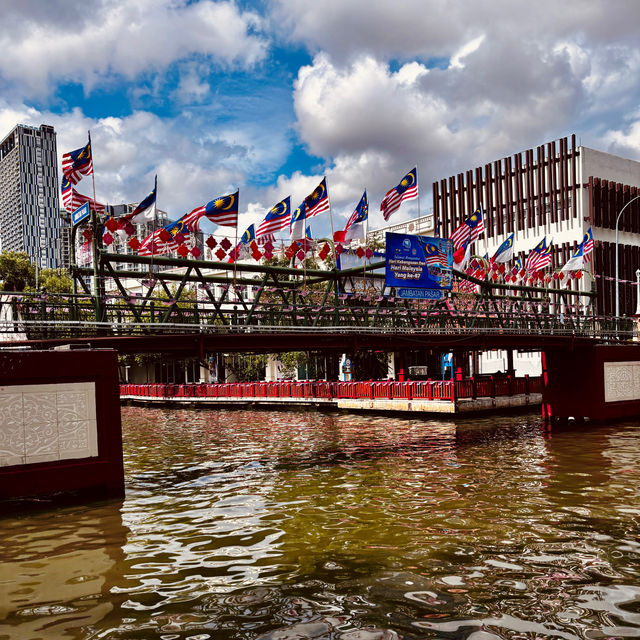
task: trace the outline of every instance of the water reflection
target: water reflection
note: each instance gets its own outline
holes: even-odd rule
[[[451,422],[301,412],[187,411],[124,409],[127,496],[125,502],[3,520],[0,536],[0,637],[262,639],[323,638],[353,640],[408,638],[608,638],[640,636],[640,564],[638,476],[640,449],[639,431],[632,423],[551,432],[544,429],[535,415],[486,418]]]
[[[0,637],[30,639],[51,637],[62,639],[79,637],[75,631],[102,623],[118,606],[118,599],[111,596],[110,588],[118,579],[124,557],[127,529],[123,526],[120,512],[121,502],[116,501],[94,506],[88,509],[68,508],[54,513],[42,513],[16,518],[4,518],[0,530],[0,545],[2,561],[0,565]]]

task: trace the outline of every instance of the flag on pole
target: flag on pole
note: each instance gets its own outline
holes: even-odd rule
[[[305,235],[307,212],[305,202],[304,200],[291,215],[290,232],[291,240],[298,240],[303,239]]]
[[[87,201],[90,207],[99,213],[104,213],[106,209],[106,205],[98,202],[91,198],[76,191],[66,177],[63,176],[61,187],[63,205],[68,212],[72,212]]]
[[[576,248],[565,265],[563,266],[562,271],[575,271],[584,269],[585,265],[585,260],[589,260],[589,256],[593,249],[593,240],[591,226],[587,231],[581,243]]]
[[[366,191],[365,191],[359,203],[347,222],[344,230],[334,232],[334,242],[345,243],[355,239],[365,240],[365,234],[364,223],[368,217],[368,201]]]
[[[499,247],[491,260],[492,262],[503,263],[507,262],[513,258],[514,242],[514,233],[511,233]]]
[[[190,239],[190,232],[196,230],[196,226],[200,216],[196,217],[189,213],[161,228],[156,230],[144,239],[138,250],[139,255],[162,255],[178,249]]]
[[[450,238],[453,244],[454,250],[457,250],[473,243],[484,231],[484,222],[481,204],[477,209],[455,229]]]
[[[89,141],[86,146],[63,154],[62,159],[62,168],[63,174],[71,184],[75,185],[85,176],[91,175],[93,171],[91,148],[91,142]]]
[[[584,251],[585,259],[589,260],[593,251],[594,247],[594,243],[592,229],[590,226],[583,239],[582,243],[584,246]]]
[[[538,271],[551,265],[552,261],[552,240],[547,244],[546,235],[534,248],[530,253],[525,262],[525,269],[530,272]]]
[[[304,199],[305,213],[305,218],[311,218],[325,211],[329,210],[330,206],[326,184],[326,178],[323,179],[312,193]]]
[[[417,168],[414,168],[407,174],[403,178],[397,186],[388,191],[380,205],[380,209],[383,213],[385,221],[396,211],[400,208],[402,202],[418,198]]]
[[[216,198],[205,204],[191,211],[188,215],[197,220],[204,216],[209,220],[220,226],[224,226],[237,227],[238,213],[239,190],[234,194],[230,194]]]
[[[272,234],[276,231],[283,229],[289,226],[291,213],[290,210],[290,198],[289,196],[275,205],[267,214],[264,219],[260,224],[256,232],[256,236],[258,239],[267,234]]]
[[[133,224],[139,224],[151,222],[154,220],[156,209],[157,179],[157,174],[155,178],[153,190],[137,205],[131,213],[119,217],[118,220],[122,229],[127,222]]]

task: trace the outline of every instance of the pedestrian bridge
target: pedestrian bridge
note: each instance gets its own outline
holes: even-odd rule
[[[104,254],[99,272],[76,268],[76,294],[4,293],[0,299],[0,334],[3,346],[47,347],[78,344],[115,348],[121,352],[284,351],[288,350],[361,348],[388,349],[441,345],[454,349],[491,348],[531,348],[628,340],[637,336],[631,320],[596,316],[593,304],[595,293],[562,288],[525,286],[482,280],[456,272],[456,286],[440,300],[401,299],[384,286],[383,262],[352,270],[306,270],[256,265],[215,263]],[[150,271],[141,272],[116,267],[121,261],[141,263]]]

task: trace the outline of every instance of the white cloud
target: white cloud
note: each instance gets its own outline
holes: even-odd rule
[[[3,21],[0,27],[0,74],[15,86],[21,86],[34,93],[44,93],[53,80],[81,82],[89,89],[96,83],[114,76],[132,79],[144,72],[162,70],[172,63],[195,54],[210,56],[213,61],[222,65],[248,67],[262,60],[266,53],[267,41],[253,32],[261,30],[261,20],[257,13],[240,11],[234,2],[205,0],[195,3],[172,0],[105,0],[88,7],[83,4],[78,7],[77,15],[63,21],[40,5],[27,12],[19,2],[3,9]]]

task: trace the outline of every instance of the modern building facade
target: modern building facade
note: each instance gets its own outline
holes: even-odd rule
[[[56,134],[53,127],[44,124],[39,127],[17,125],[0,143],[0,248],[4,251],[25,251],[34,263],[43,268],[55,268],[61,265],[62,244],[61,231],[63,225],[59,214],[59,185],[57,163]]]
[[[485,234],[476,242],[475,253],[492,255],[510,233],[514,232],[514,253],[524,258],[544,235],[553,239],[553,269],[561,269],[588,228],[592,227],[595,246],[591,271],[594,277],[571,282],[572,287],[597,287],[597,314],[615,314],[616,219],[624,206],[640,193],[640,163],[578,145],[574,134],[570,140],[566,137],[466,171],[433,183],[433,211],[444,237],[448,237],[460,222],[482,204],[485,220]],[[635,291],[636,271],[640,266],[640,199],[628,206],[619,222],[619,267],[620,315],[632,315],[636,308]]]

